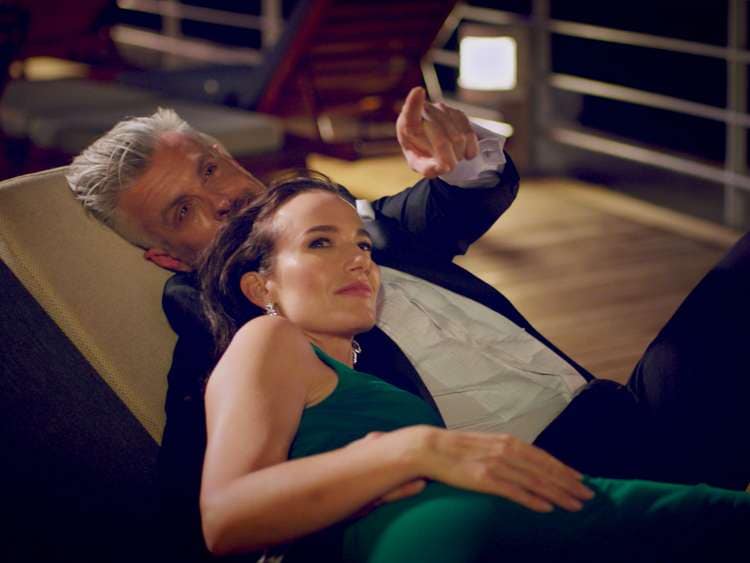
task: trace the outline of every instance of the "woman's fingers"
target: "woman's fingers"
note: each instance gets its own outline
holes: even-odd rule
[[[494,453],[496,471],[501,471],[521,486],[568,510],[579,510],[582,506],[581,502],[593,498],[593,492],[581,482],[582,475],[539,448],[507,435],[498,440],[499,444]]]
[[[554,505],[548,501],[509,481],[499,483],[492,493],[517,503],[536,512],[550,512],[554,509]]]
[[[593,492],[581,482],[582,475],[542,450],[508,435],[500,435],[443,431],[434,443],[443,455],[439,463],[437,479],[456,486],[499,495],[519,503],[533,510],[547,511],[552,504],[571,511],[581,510],[584,501],[593,497]]]
[[[391,502],[412,496],[417,494],[424,490],[426,483],[426,479],[417,479],[401,485],[398,487],[390,491],[381,497],[378,502],[379,504]]]
[[[593,492],[581,482],[582,476],[579,472],[564,464],[540,448],[523,442],[512,437],[506,437],[503,449],[498,453],[508,464],[536,475],[577,497],[585,500],[593,496]]]
[[[492,468],[492,472],[500,486],[509,483],[524,492],[524,499],[535,498],[539,506],[543,508],[548,504],[552,504],[570,511],[580,510],[583,506],[582,501],[587,499],[581,497],[573,491],[563,486],[560,486],[552,480],[539,473],[538,468],[517,467],[506,460],[497,460]]]
[[[398,486],[385,494],[364,506],[351,515],[350,518],[355,519],[363,517],[370,513],[374,509],[386,503],[392,502],[413,496],[421,492],[426,487],[426,480],[422,479],[416,479]],[[366,438],[361,439],[365,440]]]

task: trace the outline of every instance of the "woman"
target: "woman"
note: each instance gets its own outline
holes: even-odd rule
[[[750,520],[750,497],[744,493],[646,482],[586,478],[534,447],[504,435],[462,433],[442,429],[434,412],[420,399],[352,369],[358,349],[352,337],[375,324],[380,273],[370,257],[371,241],[354,209],[326,182],[310,180],[285,182],[264,194],[226,226],[201,270],[206,299],[221,357],[206,387],[208,440],[201,494],[203,529],[209,548],[217,553],[249,551],[303,538],[329,551],[329,557],[358,561],[469,561],[522,560],[661,561],[704,553],[716,559],[719,550],[737,554]],[[256,306],[269,314],[241,325]]]

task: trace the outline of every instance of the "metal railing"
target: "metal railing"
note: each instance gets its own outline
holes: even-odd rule
[[[277,41],[283,29],[284,23],[281,4],[281,0],[262,0],[258,14],[247,14],[183,4],[178,0],[117,0],[117,6],[123,10],[144,13],[159,16],[161,20],[161,29],[156,31],[125,25],[117,25],[113,30],[113,39],[119,43],[144,48],[175,57],[230,64],[242,64],[255,65],[260,64],[263,58],[263,51],[273,46]],[[229,47],[223,44],[187,36],[182,31],[182,24],[184,20],[259,31],[261,35],[261,48],[239,47]]]
[[[728,39],[726,47],[649,34],[554,19],[550,18],[550,0],[533,0],[530,17],[502,11],[459,4],[436,42],[436,48],[424,59],[423,72],[430,96],[440,99],[443,95],[434,65],[458,67],[458,53],[442,49],[449,35],[465,20],[493,25],[526,27],[531,33],[531,62],[530,99],[533,107],[532,138],[538,161],[541,139],[654,166],[722,184],[724,188],[724,221],[729,226],[741,226],[748,222],[750,207],[746,202],[750,197],[750,179],[747,162],[747,130],[750,125],[750,116],[747,112],[747,66],[750,62],[750,52],[747,48],[747,0],[728,0]],[[727,101],[723,108],[681,98],[567,74],[553,73],[551,69],[551,39],[553,34],[562,36],[712,58],[724,61],[727,69]],[[554,90],[618,101],[723,123],[726,129],[726,148],[723,166],[711,164],[689,156],[618,139],[584,129],[578,124],[561,124],[552,105],[552,94]]]
[[[724,221],[731,226],[745,224],[750,216],[750,179],[747,162],[747,130],[750,126],[750,116],[747,112],[747,66],[750,62],[750,52],[747,48],[747,0],[728,0],[728,42],[722,46],[606,27],[552,19],[550,15],[550,0],[533,0],[530,17],[494,9],[458,4],[436,39],[436,46],[424,59],[422,69],[428,92],[433,99],[444,98],[435,65],[459,68],[459,53],[441,48],[464,20],[492,25],[526,28],[531,38],[530,77],[527,81],[533,119],[531,125],[532,161],[540,162],[541,139],[561,144],[654,166],[722,184],[724,188]],[[177,0],[118,0],[119,8],[161,16],[161,32],[119,25],[114,31],[115,39],[123,43],[145,47],[178,57],[254,65],[261,62],[264,51],[276,42],[284,26],[280,0],[262,0],[259,14],[245,14],[183,4]],[[551,40],[554,35],[711,58],[724,61],[727,71],[727,103],[721,107],[663,94],[569,74],[553,73],[551,67]],[[723,166],[705,162],[694,157],[615,138],[558,120],[553,105],[553,91],[591,96],[718,122],[726,127],[726,146]],[[233,47],[183,35],[182,20],[186,20],[260,31],[261,48]],[[458,100],[451,100],[479,117],[487,119],[502,119],[499,108],[472,106]]]

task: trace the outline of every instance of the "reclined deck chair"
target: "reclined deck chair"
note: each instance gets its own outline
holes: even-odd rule
[[[0,282],[3,287],[0,359],[0,443],[4,453],[0,476],[4,485],[5,531],[0,552],[1,561],[82,561],[125,562],[165,560],[161,538],[155,466],[164,420],[165,379],[175,338],[160,308],[162,285],[169,274],[142,260],[141,252],[87,216],[74,199],[64,178],[64,167],[0,182]]]

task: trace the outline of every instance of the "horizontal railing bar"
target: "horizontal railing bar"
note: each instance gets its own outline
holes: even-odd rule
[[[750,63],[750,50],[740,49],[708,44],[699,42],[619,29],[564,20],[550,20],[547,29],[555,34],[613,43],[658,49],[726,60]],[[531,21],[527,18],[512,12],[476,7],[460,4],[454,13],[458,17],[499,25],[531,25]]]
[[[548,81],[551,86],[558,89],[568,91],[622,101],[655,108],[664,109],[680,113],[727,123],[750,127],[750,115],[678,98],[598,81],[562,74],[551,74]]]
[[[457,5],[453,13],[456,17],[468,19],[485,23],[500,25],[526,25],[530,22],[527,18],[512,12],[480,7],[470,6],[464,3]]]
[[[455,68],[459,68],[459,53],[443,49],[431,49],[426,55],[426,59],[434,63]]]
[[[159,33],[126,26],[119,25],[112,28],[112,36],[115,41],[125,44],[140,47],[202,61],[207,61],[217,64],[246,64],[252,66],[260,64],[263,58],[261,51],[251,48],[225,47],[203,40],[169,37]]]
[[[671,155],[623,142],[610,139],[605,136],[592,134],[563,127],[551,127],[546,132],[548,138],[562,144],[576,147],[600,153],[686,174],[716,183],[727,184],[746,190],[750,190],[750,177],[732,172],[720,167],[701,163],[682,157]]]
[[[557,34],[614,43],[651,48],[734,61],[750,62],[750,51],[718,46],[697,42],[611,28],[560,20],[551,20],[547,29]]]
[[[261,30],[264,22],[264,17],[195,6],[171,2],[164,2],[156,0],[117,0],[117,5],[122,9],[185,19],[246,29]]]

